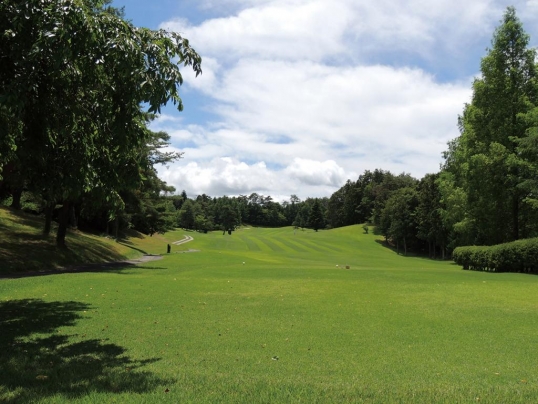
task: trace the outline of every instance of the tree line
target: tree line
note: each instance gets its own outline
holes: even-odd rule
[[[184,190],[182,195],[169,197],[177,211],[175,226],[193,230],[206,231],[218,229],[225,231],[233,231],[236,227],[246,223],[254,226],[277,227],[293,225],[298,228],[310,228],[316,231],[327,227],[326,213],[328,198],[308,198],[302,202],[296,195],[292,195],[289,200],[281,203],[273,200],[271,196],[266,196],[255,193],[233,197],[226,196],[213,198],[206,195],[198,195],[195,200],[188,199]]]

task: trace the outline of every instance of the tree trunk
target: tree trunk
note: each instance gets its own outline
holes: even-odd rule
[[[404,255],[407,255],[407,248],[406,241],[406,237],[403,238],[404,248]]]
[[[518,240],[519,238],[519,194],[516,189],[513,201],[513,209],[512,213],[513,217],[513,234],[514,240]]]
[[[118,239],[119,229],[119,218],[116,214],[116,216],[114,220],[114,238],[117,239]]]
[[[74,204],[72,205],[71,205],[69,213],[69,223],[71,227],[71,228],[76,229],[78,228],[78,222],[77,218]]]
[[[13,190],[12,191],[12,201],[11,206],[13,209],[20,210],[21,208],[21,204],[22,188],[18,188]]]
[[[43,231],[43,234],[46,236],[50,234],[52,221],[52,217],[55,205],[54,203],[47,203],[46,207],[45,208],[45,223]]]
[[[65,239],[67,232],[68,222],[69,218],[70,204],[69,202],[64,202],[60,212],[56,241],[57,246],[62,248],[66,248]]]

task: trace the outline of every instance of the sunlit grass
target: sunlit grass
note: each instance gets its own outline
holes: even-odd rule
[[[0,371],[9,377],[0,379],[0,399],[9,402],[157,402],[228,403],[292,402],[317,403],[456,402],[525,403],[537,401],[538,278],[526,275],[467,272],[450,263],[397,255],[356,226],[328,231],[296,231],[291,228],[278,229],[242,228],[231,235],[172,232],[159,239],[133,241],[138,249],[158,254],[164,245],[190,234],[194,241],[175,247],[162,260],[112,272],[71,274],[0,281],[0,301],[4,324],[12,324],[4,310],[6,304],[31,298],[36,300],[27,311],[68,310],[46,329],[29,321],[23,333],[13,328],[14,337],[30,343],[29,349],[43,354],[48,345],[39,339],[65,335],[65,340],[49,343],[49,357],[25,358],[18,344],[0,353]],[[66,374],[90,363],[92,372],[81,372],[78,378]],[[65,363],[61,356],[69,348],[73,363]],[[40,360],[53,358],[51,366]],[[24,366],[5,365],[24,362]],[[25,372],[20,382],[18,372]]]

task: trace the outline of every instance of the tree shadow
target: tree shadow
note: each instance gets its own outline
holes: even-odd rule
[[[1,209],[6,210],[8,214],[5,220],[10,221],[14,224],[32,227],[40,227],[44,226],[44,217],[27,213],[21,210],[16,210],[12,208],[5,207],[1,207]],[[0,223],[0,227],[5,228],[9,228],[1,222]]]
[[[123,240],[117,240],[117,243],[124,246],[134,250],[140,252],[145,255],[146,255],[149,253],[141,249],[134,247],[134,243],[131,242],[125,239],[121,239]]]
[[[173,380],[166,380],[142,369],[146,365],[161,359],[155,358],[141,360],[132,358],[126,355],[126,349],[118,345],[95,339],[83,339],[84,336],[60,334],[59,327],[74,326],[81,317],[79,312],[92,309],[90,305],[84,303],[71,301],[61,302],[47,302],[37,299],[0,301],[0,402],[9,403],[23,403],[38,402],[50,396],[61,396],[65,400],[74,399],[93,393],[145,393],[170,384]]]
[[[421,254],[414,251],[410,251],[408,250],[407,254],[403,254],[403,248],[400,248],[399,254],[396,247],[385,240],[377,239],[376,238],[375,242],[399,255],[404,258],[415,258],[427,260],[432,261],[449,261],[449,259],[433,258],[430,257],[426,254]]]
[[[123,229],[120,239],[122,240],[132,238],[144,239],[145,237],[145,235],[133,229],[125,229],[124,231]]]
[[[35,271],[6,273],[4,274],[0,273],[0,279],[16,279],[32,277],[38,277],[56,275],[78,273],[111,273],[125,275],[131,273],[124,271],[131,269],[143,269],[162,270],[168,268],[153,266],[144,266],[139,263],[135,263],[124,261],[119,261],[117,262],[97,263],[80,265],[68,267],[64,269],[55,269]]]
[[[48,270],[69,265],[75,263],[90,263],[116,261],[125,259],[122,255],[105,245],[100,244],[99,242],[91,239],[81,239],[78,236],[70,237],[68,243],[73,248],[61,249],[57,247],[53,238],[48,238],[36,235],[31,236],[25,235],[19,239],[16,237],[0,240],[0,256],[4,258],[0,264],[0,273],[9,273],[42,270]]]
[[[397,251],[395,247],[393,246],[388,242],[384,240],[380,239],[375,239],[375,241],[378,245],[379,244],[385,248],[386,248],[396,253]]]

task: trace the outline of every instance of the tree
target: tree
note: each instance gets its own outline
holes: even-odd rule
[[[310,209],[310,212],[308,216],[308,226],[313,229],[317,232],[319,228],[320,229],[324,227],[325,222],[323,213],[321,205],[319,199],[315,198],[313,203]]]
[[[230,205],[224,205],[220,210],[220,223],[222,227],[223,231],[228,231],[230,235],[231,233],[240,223],[240,218],[238,217],[238,213],[236,209],[235,209]]]
[[[292,224],[294,227],[299,228],[306,228],[308,225],[308,218],[310,211],[308,206],[304,203],[303,203],[301,207],[300,207],[294,220]]]
[[[195,225],[196,215],[193,202],[191,200],[187,199],[183,204],[182,208],[179,210],[178,217],[178,223],[179,227],[186,229],[194,229]]]
[[[373,183],[369,193],[369,197],[372,208],[371,218],[371,222],[376,225],[380,223],[384,208],[389,198],[391,198],[392,194],[396,191],[403,188],[415,188],[418,181],[409,174],[403,173],[396,176],[387,170],[386,172],[381,172],[381,181],[376,181]]]
[[[386,202],[381,215],[380,221],[380,225],[382,233],[385,237],[393,240],[396,244],[398,252],[400,243],[402,243],[404,248],[404,254],[407,254],[408,244],[416,238],[417,230],[416,213],[416,209],[418,205],[418,199],[416,190],[409,187],[399,189],[392,194]]]
[[[68,212],[73,201],[92,188],[101,187],[104,199],[117,193],[117,188],[126,186],[127,179],[134,188],[140,181],[136,150],[148,140],[145,134],[146,115],[140,109],[141,103],[146,103],[149,112],[160,112],[161,106],[171,101],[181,110],[182,104],[178,89],[182,81],[179,64],[190,65],[198,75],[201,71],[201,58],[179,34],[136,27],[123,19],[119,11],[107,6],[108,2],[100,0],[6,0],[0,3],[0,30],[3,34],[0,46],[1,63],[0,72],[0,110],[3,121],[16,122],[21,129],[2,139],[1,149],[16,150],[16,161],[29,172],[23,173],[33,190],[46,189],[48,204],[63,203],[57,235],[57,245],[64,246]]]
[[[448,229],[444,227],[441,215],[441,211],[443,207],[441,203],[441,195],[438,182],[439,174],[428,174],[421,179],[418,185],[417,190],[418,205],[416,210],[417,234],[418,238],[427,242],[429,257],[436,258],[437,249],[439,248],[443,259],[445,257],[445,253],[448,234]]]
[[[461,136],[452,146],[447,156],[450,165],[456,175],[456,186],[462,187],[467,199],[467,228],[473,232],[473,244],[494,244],[518,239],[521,235],[521,228],[529,224],[529,216],[523,206],[528,195],[528,190],[521,186],[526,165],[518,146],[527,135],[528,123],[521,117],[538,104],[537,69],[535,62],[536,53],[534,49],[528,48],[529,38],[518,18],[513,7],[508,7],[499,26],[493,36],[492,47],[481,62],[481,77],[476,79],[473,84],[473,95],[471,103],[467,105],[460,119]]]
[[[328,222],[331,227],[340,227],[370,221],[373,217],[377,218],[382,208],[382,204],[387,193],[383,192],[382,184],[385,179],[393,176],[390,172],[377,169],[373,172],[367,170],[354,182],[349,180],[337,191],[330,197],[327,212],[327,218]],[[386,188],[386,191],[390,192],[390,188]],[[374,207],[376,210],[374,214]]]
[[[286,220],[288,225],[293,223],[294,220],[298,213],[301,201],[299,197],[296,196],[298,195],[292,194],[290,197],[289,203],[287,203],[283,204],[285,213]]]

